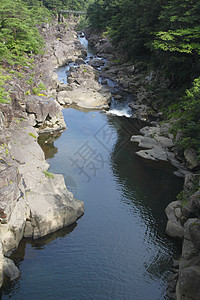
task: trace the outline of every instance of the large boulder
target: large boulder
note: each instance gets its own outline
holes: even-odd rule
[[[89,65],[90,65],[95,68],[98,68],[104,65],[105,63],[103,59],[97,58],[93,58],[95,59],[91,59],[89,63]]]
[[[61,130],[66,128],[66,125],[64,121],[61,109],[57,102],[47,97],[30,95],[31,96],[27,96],[26,109],[27,113],[30,114],[34,114],[35,116],[36,125],[39,127],[38,131],[43,132],[51,131],[56,130]]]
[[[197,192],[190,196],[186,205],[184,206],[182,210],[185,217],[189,218],[190,217],[196,217],[200,216],[200,190],[197,191]]]
[[[35,239],[39,238],[57,230],[73,223],[84,213],[84,209],[83,202],[78,200],[74,198],[72,193],[67,190],[65,184],[63,176],[56,174],[51,178],[47,178],[40,176],[43,184],[37,183],[37,189],[33,191],[27,195],[27,204],[30,210],[30,215],[27,222],[26,226],[25,237],[31,237]],[[28,229],[29,234],[26,233]]]
[[[198,167],[199,165],[199,163],[197,159],[197,154],[195,150],[191,148],[189,148],[184,150],[184,156],[186,163],[187,167],[191,170],[192,170]]]
[[[66,188],[63,176],[57,174],[57,175],[47,172],[48,166],[45,160],[44,154],[37,142],[37,134],[34,128],[30,126],[24,121],[22,122],[23,129],[19,130],[18,124],[13,125],[10,151],[12,155],[20,164],[18,168],[23,180],[23,187],[21,188],[23,195],[22,207],[15,212],[16,219],[13,219],[12,224],[19,224],[15,231],[15,236],[18,232],[18,227],[21,228],[21,234],[29,237],[38,238],[43,236],[63,227],[74,223],[84,212],[83,202],[75,199],[71,193]],[[4,238],[7,252],[9,249],[6,241]]]
[[[168,157],[166,152],[163,148],[159,147],[153,147],[152,149],[146,150],[141,150],[136,152],[136,155],[141,157],[145,159],[152,160],[154,160],[159,161],[157,160],[164,161],[168,161]]]
[[[166,229],[166,233],[170,236],[173,237],[177,237],[183,239],[184,233],[184,229],[180,222],[181,214],[181,205],[180,201],[174,201],[170,203],[165,210],[168,220]]]
[[[185,222],[184,227],[184,240],[182,250],[182,255],[179,266],[179,273],[177,285],[176,290],[176,300],[200,300],[200,284],[199,286],[200,278],[200,256],[199,252],[200,246],[200,238],[199,234],[200,222],[197,218],[192,218],[194,219],[189,219]]]
[[[4,259],[4,275],[5,275],[10,278],[11,281],[16,279],[18,278],[20,274],[19,270],[16,266],[12,260],[6,257]]]
[[[179,274],[179,278],[176,290],[176,299],[179,300],[200,300],[200,266],[192,266],[181,270],[181,272]]]

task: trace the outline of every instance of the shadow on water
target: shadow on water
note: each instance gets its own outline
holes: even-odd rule
[[[61,133],[39,135],[39,142],[54,173],[60,173],[64,175],[67,187],[85,203],[85,217],[81,219],[78,230],[74,230],[77,224],[67,227],[36,241],[25,239],[21,241],[18,250],[10,256],[21,270],[21,277],[11,283],[6,279],[1,294],[6,299],[10,298],[19,299],[54,299],[85,300],[92,299],[106,300],[110,299],[125,300],[160,300],[165,298],[166,277],[170,270],[171,258],[179,254],[180,243],[172,240],[165,235],[166,218],[164,210],[168,203],[175,200],[176,194],[182,189],[183,180],[176,178],[173,174],[174,169],[167,163],[153,162],[142,159],[135,154],[139,147],[134,143],[130,142],[130,137],[138,133],[140,128],[145,125],[143,122],[129,118],[106,115],[102,112],[86,110],[74,108],[64,109],[63,112],[68,129]],[[93,148],[95,153],[100,153],[106,161],[105,166],[86,183],[81,177],[79,172],[73,168],[69,162],[69,158],[74,157],[79,149],[83,149],[86,141]],[[113,82],[106,79],[115,93],[121,93],[122,100],[111,102],[111,110],[129,112],[128,104],[131,100],[130,95],[120,92]],[[82,43],[87,47],[88,52],[87,61],[94,55],[88,47],[87,39],[82,39]],[[67,82],[66,75],[70,66],[63,68],[60,75],[61,79]]]
[[[70,109],[63,110],[68,129],[63,132],[61,137],[52,135],[40,135],[40,144],[49,160],[53,172],[64,174],[66,182],[71,180],[65,174],[70,174],[72,180],[70,184],[72,188],[76,189],[77,197],[85,202],[85,216],[81,219],[78,227],[69,238],[70,233],[75,229],[76,224],[52,234],[40,240],[34,241],[25,239],[21,241],[18,251],[11,256],[21,270],[21,277],[13,283],[5,282],[2,292],[5,299],[12,298],[21,300],[23,295],[27,296],[31,290],[30,299],[34,299],[35,295],[41,295],[41,299],[70,299],[78,299],[85,300],[90,299],[147,300],[164,299],[166,281],[166,277],[170,270],[171,258],[179,254],[179,243],[173,241],[165,236],[166,217],[164,211],[168,203],[173,200],[181,188],[182,181],[173,176],[173,169],[169,164],[157,163],[144,160],[134,154],[138,148],[136,144],[130,142],[131,135],[136,134],[144,124],[139,121],[123,117],[114,117],[95,111],[86,112]],[[74,157],[86,140],[97,153],[102,154],[106,162],[105,166],[88,182],[69,164],[69,157]],[[32,293],[33,284],[37,286],[36,290]],[[41,283],[37,276],[41,273]],[[52,288],[52,295],[48,296]],[[100,293],[102,297],[96,297]],[[133,289],[135,294],[133,299]]]
[[[75,223],[71,225],[61,229],[42,238],[35,240],[26,238],[22,239],[16,251],[12,253],[10,257],[14,262],[19,269],[21,267],[20,266],[24,260],[25,255],[26,257],[26,261],[28,262],[35,259],[36,258],[36,254],[35,250],[43,250],[55,240],[58,239],[66,238],[75,229],[77,225],[77,223]],[[17,292],[20,288],[20,282],[19,284],[20,277],[14,281],[10,281],[5,275],[4,278],[3,286],[0,290],[0,298],[1,300],[3,295],[10,295],[10,297],[9,298],[15,294],[17,294]],[[38,272],[39,274],[39,269]]]
[[[165,213],[166,206],[172,201],[176,201],[176,195],[182,190],[183,182],[183,178],[177,178],[173,173],[176,169],[168,162],[145,160],[135,154],[140,149],[136,143],[130,142],[131,135],[139,134],[139,130],[144,123],[132,119],[116,117],[111,117],[106,121],[117,130],[117,139],[112,151],[110,154],[110,161],[111,169],[116,180],[119,193],[121,193],[121,200],[133,214],[139,214],[142,222],[146,227],[146,233],[158,247],[163,246],[171,251],[176,258],[180,256],[182,244],[181,240],[175,240],[165,235],[165,231],[167,220]],[[166,266],[170,264],[168,253],[167,255],[155,256],[152,261],[147,263],[146,268],[147,272],[159,278],[166,268]]]

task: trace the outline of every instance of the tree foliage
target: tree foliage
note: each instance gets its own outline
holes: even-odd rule
[[[178,119],[174,128],[181,130],[182,136],[177,145],[179,148],[192,147],[200,152],[200,76],[200,6],[199,0],[123,0],[96,0],[88,7],[88,15],[91,26],[106,30],[109,34],[114,45],[120,46],[127,55],[130,60],[144,60],[144,58],[161,70],[164,75],[170,79],[172,89],[177,91],[182,92],[182,87],[190,86],[194,79],[193,87],[187,90],[185,95],[182,94],[180,102],[173,97],[166,102],[167,106],[171,101],[171,109],[173,106],[173,118]]]
[[[191,89],[187,89],[185,95],[182,100],[179,104],[175,106],[175,110],[172,114],[172,118],[176,117],[174,118],[178,121],[176,121],[174,127],[176,133],[178,129],[181,130],[181,136],[176,145],[178,150],[183,150],[191,147],[199,152],[200,156],[200,77],[194,80],[193,85]]]
[[[11,64],[19,62],[21,63],[24,57],[24,54],[37,54],[42,49],[43,45],[43,40],[38,30],[37,26],[46,19],[47,19],[49,15],[49,11],[44,8],[39,1],[35,1],[35,5],[32,7],[30,7],[25,3],[21,0],[1,0],[0,13],[0,61],[7,60]]]
[[[96,0],[88,7],[88,14],[91,26],[107,30],[112,40],[114,45],[120,45],[123,50],[128,54],[129,59],[140,59],[146,55],[148,60],[154,58],[155,64],[159,64],[164,68],[165,72],[176,85],[193,79],[198,76],[200,69],[199,59],[200,51],[200,9],[199,0],[143,0],[139,1],[135,0]]]

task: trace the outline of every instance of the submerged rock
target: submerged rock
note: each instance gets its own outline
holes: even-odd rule
[[[4,275],[5,275],[10,278],[11,281],[16,279],[18,278],[20,274],[19,270],[16,266],[12,260],[6,257],[4,259]]]

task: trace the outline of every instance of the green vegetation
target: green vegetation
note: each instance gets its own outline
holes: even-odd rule
[[[46,89],[45,85],[41,83],[39,83],[38,86],[32,88],[32,93],[35,95],[39,95],[37,94],[44,95],[39,93],[41,92],[41,91]]]
[[[51,171],[49,172],[45,170],[43,172],[46,177],[48,178],[52,178],[53,180],[54,176],[53,173]]]
[[[104,31],[109,35],[114,45],[121,49],[125,59],[135,62],[140,61],[146,62],[148,68],[152,68],[162,70],[162,75],[170,80],[170,89],[165,92],[166,96],[160,108],[167,112],[166,118],[171,118],[174,124],[173,129],[175,135],[179,129],[181,134],[176,146],[179,153],[186,148],[191,147],[200,155],[200,52],[200,6],[198,0],[144,0],[140,1],[134,0],[95,0],[88,6],[88,14],[89,22],[91,26]]]
[[[198,77],[200,69],[199,57],[200,53],[200,21],[199,17],[200,11],[199,1],[195,0],[157,0],[153,1],[149,0],[138,1],[134,0],[96,0],[89,5],[88,12],[89,23],[96,28],[107,31],[112,40],[113,44],[119,46],[126,55],[129,60],[143,60],[150,61],[157,66],[162,67],[163,71],[170,79],[174,85],[182,85]]]
[[[32,133],[28,133],[29,135],[30,136],[36,139],[38,138]]]
[[[85,29],[83,28],[85,28],[89,25],[88,21],[89,20],[84,17],[86,16],[80,16],[80,18],[78,26],[76,28],[77,31],[81,31]]]
[[[8,63],[12,65],[18,64],[22,65],[27,63],[33,54],[38,54],[43,47],[44,43],[37,26],[46,20],[47,22],[50,15],[49,11],[43,6],[42,6],[40,1],[34,1],[34,5],[31,7],[22,0],[1,0],[0,13],[0,60],[2,64]]]
[[[43,0],[43,5],[49,9],[51,10],[60,9],[76,10],[80,10],[83,11],[87,8],[88,4],[88,3],[92,2],[89,0]],[[33,2],[30,0],[29,0],[29,2]]]
[[[172,119],[175,119],[173,129],[175,135],[179,129],[181,133],[180,139],[176,143],[176,149],[180,152],[187,148],[193,148],[198,154],[200,159],[200,77],[195,79],[192,88],[187,90],[185,94],[179,102],[175,105],[171,106],[173,111],[171,114]]]
[[[2,71],[0,69],[0,103],[9,103],[10,101],[11,100],[8,92],[6,92],[4,87],[6,83],[6,81],[10,79],[10,76],[6,75],[2,75]]]

